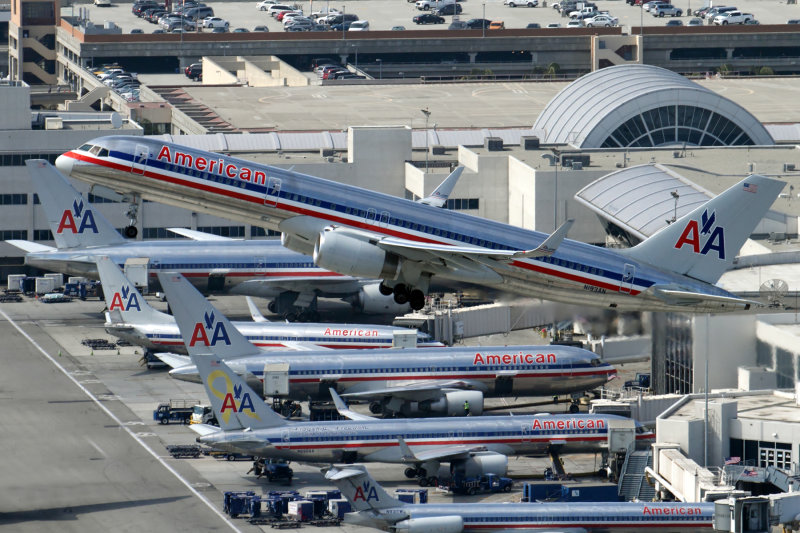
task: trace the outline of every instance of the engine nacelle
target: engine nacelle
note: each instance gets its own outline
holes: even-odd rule
[[[395,316],[405,314],[409,312],[410,308],[410,304],[397,304],[392,295],[387,296],[380,293],[378,288],[379,284],[373,283],[362,287],[357,296],[354,306],[358,308],[361,312],[369,314],[391,314]]]
[[[367,240],[339,231],[334,228],[327,228],[319,234],[314,248],[313,257],[316,265],[341,274],[362,277],[386,279],[394,279],[399,271],[399,259],[396,255],[388,253]]]
[[[507,456],[495,452],[487,451],[475,453],[470,458],[451,462],[451,474],[466,477],[478,477],[490,474],[494,474],[498,476],[506,476],[508,465],[508,460]]]
[[[465,402],[469,402],[469,414],[474,416],[482,414],[484,405],[484,399],[482,391],[454,391],[445,393],[443,397],[429,405],[431,413],[438,413],[449,416],[465,416],[467,413],[465,409]]]
[[[400,521],[392,526],[393,530],[398,532],[417,533],[461,533],[464,529],[463,520],[461,516],[441,516],[439,517],[413,518]]]

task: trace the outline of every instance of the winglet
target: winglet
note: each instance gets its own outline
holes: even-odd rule
[[[352,420],[376,420],[373,417],[352,411],[333,388],[329,388],[329,391],[337,410],[340,415]]]
[[[464,167],[459,166],[428,196],[419,200],[418,203],[429,205],[435,207],[443,207],[448,199],[452,191],[459,179],[464,169]]]
[[[514,258],[519,258],[523,257],[530,258],[553,255],[562,242],[566,238],[567,234],[574,222],[574,219],[568,219],[550,235],[535,249],[519,252],[511,256]]]
[[[250,296],[246,296],[246,301],[253,321],[256,322],[271,322],[263,316]]]

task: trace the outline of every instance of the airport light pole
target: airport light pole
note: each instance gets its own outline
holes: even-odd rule
[[[482,37],[486,38],[485,37],[486,30],[486,26],[485,22],[486,18],[485,12],[486,4],[485,1],[482,5],[483,9],[483,16],[481,24],[482,26]]]
[[[428,173],[429,163],[428,137],[428,121],[431,113],[427,107],[420,110],[425,116],[425,141],[426,139],[425,148],[425,165],[426,173]]]

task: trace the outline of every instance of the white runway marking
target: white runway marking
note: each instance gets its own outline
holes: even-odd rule
[[[10,318],[6,312],[0,309],[0,314],[24,337],[57,368],[81,390],[85,394],[104,412],[137,442],[166,469],[171,473],[193,494],[198,498],[228,525],[233,531],[240,532],[240,530],[220,511],[205,497],[199,492],[185,479],[161,457],[154,452],[150,447],[135,434],[115,415],[107,408],[87,389],[78,381],[43,348],[14,321]],[[95,446],[102,454],[102,450]]]

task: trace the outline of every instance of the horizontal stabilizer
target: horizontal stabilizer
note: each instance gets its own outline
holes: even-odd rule
[[[253,322],[270,322],[263,315],[259,310],[255,303],[250,296],[246,296],[246,300]]]
[[[153,354],[160,360],[166,364],[171,368],[179,368],[185,366],[192,365],[190,357],[166,352],[157,352]]]
[[[200,231],[183,228],[176,228],[167,228],[167,230],[179,235],[183,236],[196,241],[225,241],[238,240],[231,238],[212,234]]]
[[[705,304],[711,307],[718,308],[739,308],[746,311],[752,307],[763,307],[763,304],[757,301],[719,295],[715,295],[679,290],[668,288],[661,288],[654,286],[653,291],[655,296],[672,305],[685,305],[688,307],[694,307],[700,304]]]
[[[201,436],[204,436],[216,433],[220,431],[220,428],[216,426],[205,424],[192,424],[188,427]]]
[[[460,177],[465,167],[458,167],[428,196],[417,201],[419,203],[429,205],[435,207],[443,207],[446,203],[452,191]]]
[[[6,240],[5,242],[22,250],[26,252],[32,253],[53,251],[57,250],[57,248],[26,240]]]
[[[329,388],[330,393],[337,410],[340,415],[352,420],[365,420],[374,421],[377,420],[373,417],[355,412],[351,410],[333,388]]]

